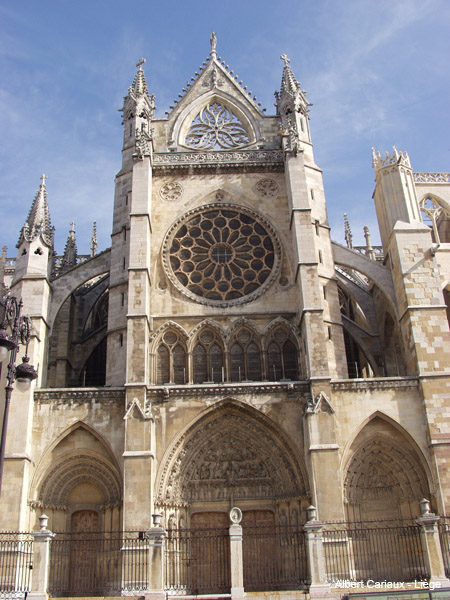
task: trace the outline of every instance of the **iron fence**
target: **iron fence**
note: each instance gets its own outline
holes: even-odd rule
[[[31,576],[33,553],[33,536],[27,533],[0,533],[0,598],[19,599],[25,598],[31,587]]]
[[[450,577],[450,517],[445,516],[440,519],[438,524],[440,540],[442,555],[444,564],[445,574],[448,577]]]
[[[306,537],[304,531],[298,527],[294,527],[286,525],[278,526],[264,526],[245,527],[243,533],[243,553],[244,587],[246,591],[275,591],[301,589],[308,585],[308,574],[306,554]]]
[[[108,596],[147,591],[148,587],[148,540],[143,532],[130,531],[126,532],[77,533],[56,533],[51,543],[49,592],[50,596]]]
[[[353,581],[379,581],[404,582],[427,579],[428,575],[423,554],[421,539],[421,527],[413,522],[384,522],[337,524],[328,524],[323,532],[324,549],[327,578],[329,582],[334,583],[340,580]]]
[[[229,593],[231,588],[230,565],[230,551],[229,532],[228,528],[198,529],[193,530],[181,529],[169,529],[165,541],[165,586],[168,593],[189,594],[207,594]]]

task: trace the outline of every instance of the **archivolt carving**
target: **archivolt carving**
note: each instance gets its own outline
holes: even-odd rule
[[[158,501],[170,504],[184,502],[233,499],[252,499],[294,497],[306,495],[305,479],[286,442],[283,435],[272,426],[250,414],[246,409],[232,405],[227,408],[223,408],[206,416],[180,438],[172,450],[164,468],[158,490]]]
[[[98,455],[77,454],[68,456],[51,469],[45,478],[40,489],[39,500],[47,504],[64,505],[71,490],[79,483],[88,482],[96,486],[102,493],[106,503],[113,504],[121,500],[121,490],[120,477],[113,467]]]
[[[404,447],[400,448],[394,443],[387,439],[385,440],[378,438],[365,445],[354,457],[349,467],[344,486],[345,496],[348,502],[357,503],[364,501],[381,499],[416,500],[429,496],[429,489],[425,473],[417,458]]]

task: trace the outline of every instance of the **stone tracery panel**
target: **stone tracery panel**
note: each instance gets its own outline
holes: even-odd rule
[[[227,106],[216,100],[203,107],[194,118],[190,127],[185,137],[184,144],[189,147],[194,149],[209,150],[225,150],[242,147],[250,143],[249,133],[243,124],[234,112]]]

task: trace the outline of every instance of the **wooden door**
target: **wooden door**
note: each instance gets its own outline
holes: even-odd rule
[[[275,514],[269,510],[252,510],[243,512],[242,526],[243,530],[243,562],[244,588],[248,591],[260,591],[277,589],[279,578],[279,551],[275,527]]]
[[[97,580],[97,556],[99,548],[99,517],[97,512],[92,510],[81,510],[73,513],[71,521],[70,575],[69,584],[69,595],[77,596],[84,595],[94,595],[97,590],[99,582]]]
[[[189,580],[188,589],[195,594],[220,593],[229,593],[231,588],[230,573],[229,518],[227,513],[215,512],[203,512],[192,515],[190,523],[191,541],[190,557]]]

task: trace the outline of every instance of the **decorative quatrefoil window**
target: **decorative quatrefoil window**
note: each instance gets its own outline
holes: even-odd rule
[[[192,149],[211,150],[223,150],[245,146],[251,142],[248,132],[241,121],[231,109],[219,102],[215,101],[202,108],[193,121],[185,137],[185,145]]]
[[[281,255],[281,248],[277,235],[269,223],[252,211],[230,204],[217,203],[191,211],[176,223],[166,235],[163,252],[163,261],[168,277],[179,290],[190,298],[203,304],[222,306],[248,302],[260,296],[274,280],[279,270]]]

